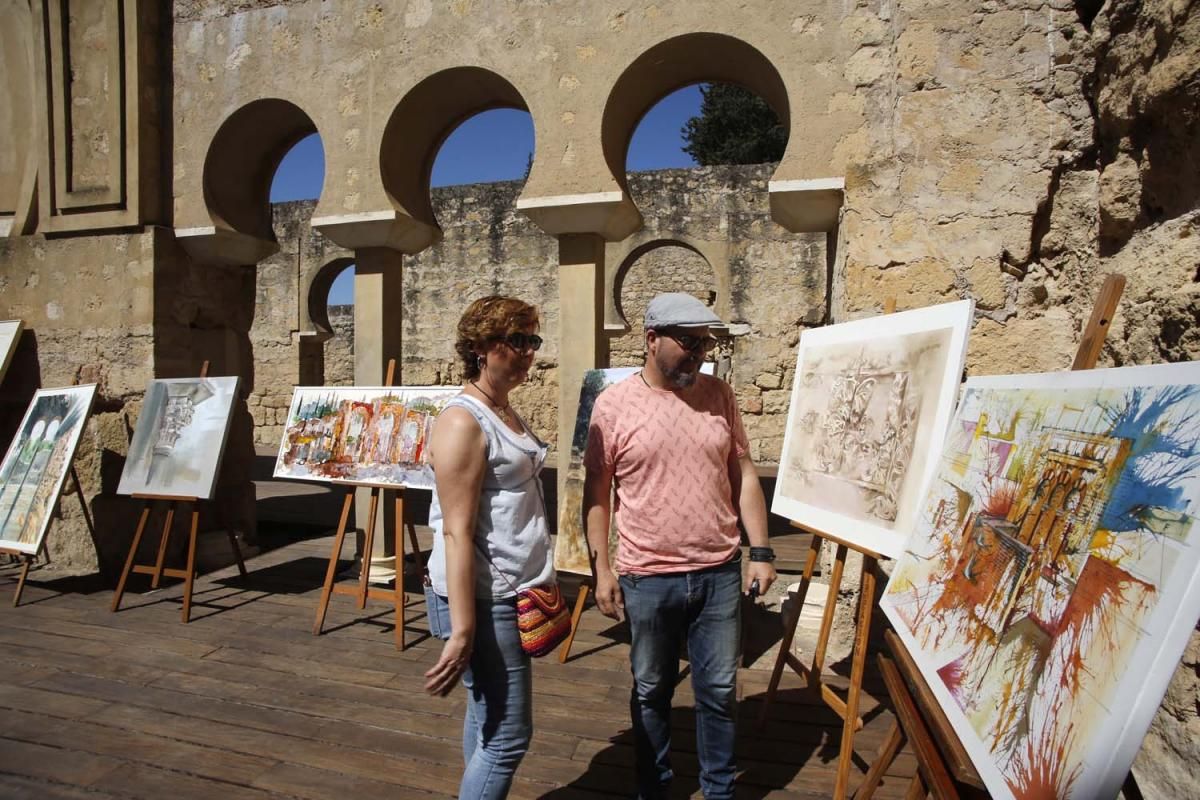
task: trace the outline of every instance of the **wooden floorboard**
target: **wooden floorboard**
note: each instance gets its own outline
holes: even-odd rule
[[[232,568],[201,577],[196,584],[192,624],[179,623],[181,586],[175,581],[154,592],[141,576],[133,577],[121,611],[110,614],[111,589],[96,579],[59,579],[48,569],[31,572],[21,608],[10,607],[17,569],[0,567],[0,796],[7,798],[297,798],[446,798],[455,796],[461,772],[461,730],[465,699],[461,687],[445,700],[424,695],[422,674],[436,659],[441,644],[429,637],[418,577],[412,569],[405,627],[411,647],[402,654],[393,647],[394,610],[377,601],[360,611],[351,598],[334,596],[321,637],[310,634],[332,536],[291,542],[249,560],[244,580]],[[512,789],[511,797],[591,800],[632,795],[634,776],[628,705],[630,680],[628,630],[592,609],[585,613],[568,664],[559,665],[556,655],[534,663],[535,736]],[[739,674],[739,797],[810,800],[829,796],[835,779],[840,720],[788,672],[766,726],[754,724],[769,680],[770,659],[762,659]],[[676,691],[674,722],[675,797],[700,797],[690,682],[685,677]],[[856,739],[858,780],[892,723],[879,680],[870,674],[861,709],[868,723]],[[876,797],[901,798],[916,764],[906,751],[897,758]],[[788,562],[802,561],[809,539],[798,533],[775,541]],[[829,673],[830,686],[845,687],[845,676]],[[418,529],[427,555],[430,532]],[[564,575],[570,594],[578,582]]]

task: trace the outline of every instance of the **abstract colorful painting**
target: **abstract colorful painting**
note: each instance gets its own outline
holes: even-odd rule
[[[913,656],[995,798],[1082,798],[1114,797],[1135,756],[1200,613],[1200,363],[974,379],[968,382],[915,528],[885,590],[882,607]]]
[[[460,392],[456,387],[297,387],[294,393],[274,473],[275,477],[328,482],[359,483],[388,486],[433,489],[434,479],[427,446],[435,419],[446,403]]]
[[[554,558],[556,570],[585,575],[592,574],[582,515],[583,493],[585,473],[583,462],[588,430],[596,399],[606,388],[638,372],[640,367],[587,370],[582,381],[579,407],[572,439],[570,463],[566,474],[563,497],[559,504],[559,517]],[[610,526],[609,543],[610,564],[615,563],[617,540],[615,527]]]
[[[210,499],[216,484],[238,385],[238,377],[224,377],[152,380],[146,391],[142,409],[118,487],[118,494],[147,494]]]
[[[890,558],[900,553],[936,461],[958,391],[974,303],[968,300],[808,330],[802,332],[772,512]]]
[[[36,391],[16,435],[0,465],[0,547],[36,554],[41,546],[93,401],[96,387],[91,385]]]
[[[0,381],[2,381],[9,365],[13,353],[19,340],[23,324],[21,320],[0,321]]]

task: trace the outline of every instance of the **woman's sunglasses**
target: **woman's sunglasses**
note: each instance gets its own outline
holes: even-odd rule
[[[519,352],[529,351],[538,351],[541,347],[544,340],[538,334],[529,334],[517,332],[498,339],[513,349]]]

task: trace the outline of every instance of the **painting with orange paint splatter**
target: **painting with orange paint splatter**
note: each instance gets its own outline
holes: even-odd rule
[[[970,379],[967,384],[914,530],[885,590],[882,606],[911,653],[995,798],[1114,797],[1127,773],[1200,613],[1200,374],[1200,363]]]

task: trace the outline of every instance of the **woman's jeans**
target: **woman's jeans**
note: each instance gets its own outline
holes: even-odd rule
[[[732,561],[717,567],[691,572],[644,576],[624,575],[619,578],[632,637],[631,659],[634,682],[630,704],[635,743],[639,796],[645,800],[665,797],[673,774],[670,763],[671,726],[670,717],[673,694],[679,675],[680,645],[686,640],[695,700],[697,751],[699,759],[701,788],[707,800],[733,797],[737,662],[740,648],[741,561]]]
[[[516,598],[502,600],[476,599],[476,634],[470,662],[461,679],[468,692],[463,732],[463,750],[465,769],[459,791],[459,800],[492,800],[506,797],[517,769],[529,746],[532,733],[532,691],[530,658],[521,647],[516,617]],[[426,594],[431,634],[440,639],[448,639],[451,631],[448,601],[427,587]]]

